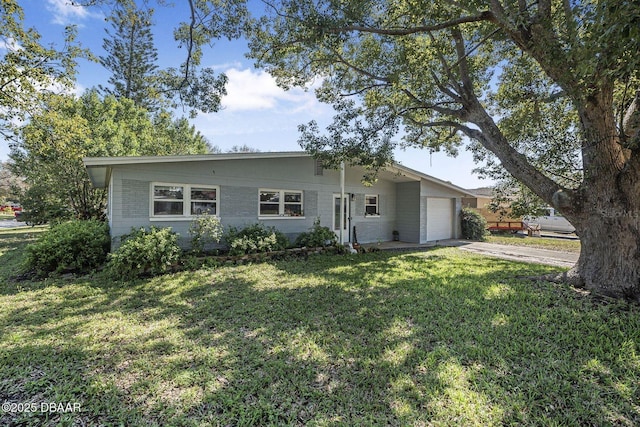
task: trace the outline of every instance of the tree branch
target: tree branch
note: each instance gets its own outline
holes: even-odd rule
[[[455,89],[457,93],[461,94],[463,90],[461,86],[459,85],[458,80],[454,74],[446,59],[440,51],[441,50],[437,50],[437,55],[451,86]],[[428,34],[432,42],[436,41],[434,36],[430,32]]]
[[[182,89],[188,84],[189,74],[193,50],[195,45],[194,38],[194,32],[196,24],[196,14],[195,9],[194,0],[188,0],[190,10],[189,37],[187,41],[187,57],[184,64],[185,68],[184,72],[184,76],[182,80],[177,89]]]
[[[494,18],[492,12],[488,11],[483,11],[476,15],[466,16],[461,17],[444,22],[432,25],[427,25],[409,28],[386,29],[369,27],[360,25],[350,25],[334,28],[323,28],[317,27],[323,32],[336,34],[348,32],[354,32],[371,33],[380,35],[401,36],[432,32],[454,27],[467,23],[471,23],[485,21],[492,21]]]
[[[375,75],[361,68],[357,67],[348,61],[338,52],[334,50],[334,55],[338,58],[339,62],[351,69],[357,73],[361,74],[374,80],[377,80],[389,84],[393,82],[389,78]]]

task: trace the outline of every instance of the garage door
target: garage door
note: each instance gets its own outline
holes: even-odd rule
[[[429,241],[449,239],[453,238],[453,204],[452,199],[438,198],[427,198],[427,240]]]

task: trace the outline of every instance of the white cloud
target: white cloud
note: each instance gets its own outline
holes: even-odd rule
[[[299,88],[294,88],[287,91],[277,86],[275,79],[264,70],[240,69],[233,67],[224,71],[228,78],[227,89],[227,94],[222,100],[223,107],[229,111],[276,110],[294,113],[306,110],[311,110],[318,107],[318,103],[312,90],[305,91]]]
[[[17,42],[14,38],[9,37],[9,38],[2,40],[0,40],[0,50],[10,51],[14,52],[22,48]]]
[[[239,61],[231,61],[233,62],[229,62],[218,64],[216,64],[209,67],[213,69],[214,70],[219,72],[223,72],[232,68],[238,68],[242,66],[242,63]]]
[[[103,16],[99,13],[92,12],[90,8],[86,6],[80,6],[74,5],[68,0],[47,0],[48,5],[46,7],[53,15],[53,23],[63,25],[76,24],[80,21],[93,18],[103,18]]]

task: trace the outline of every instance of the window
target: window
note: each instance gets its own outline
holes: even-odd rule
[[[153,216],[168,216],[183,215],[184,207],[184,186],[164,185],[154,185],[153,190]]]
[[[259,192],[259,216],[298,217],[303,217],[303,192],[291,190],[275,190],[261,189]]]
[[[206,213],[213,215],[218,215],[217,195],[219,191],[218,187],[210,186],[194,186],[179,184],[168,184],[154,183],[152,186],[152,217],[189,217]]]
[[[191,197],[191,215],[200,215],[206,213],[210,215],[217,215],[217,188],[210,188],[192,187],[190,191]]]
[[[365,195],[365,216],[379,216],[379,195]]]

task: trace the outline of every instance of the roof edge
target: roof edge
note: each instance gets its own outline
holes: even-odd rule
[[[210,160],[260,159],[279,158],[311,157],[311,155],[303,151],[288,151],[286,152],[263,152],[241,153],[204,154],[194,155],[180,155],[158,156],[135,156],[113,157],[83,157],[83,162],[86,167],[107,166],[135,164],[162,163],[167,163],[188,162]]]
[[[416,170],[410,168],[403,165],[399,163],[394,162],[390,167],[395,168],[404,172],[404,173],[411,174],[417,177],[422,178],[463,194],[466,196],[476,197],[473,193],[448,181],[445,181],[440,179]]]

